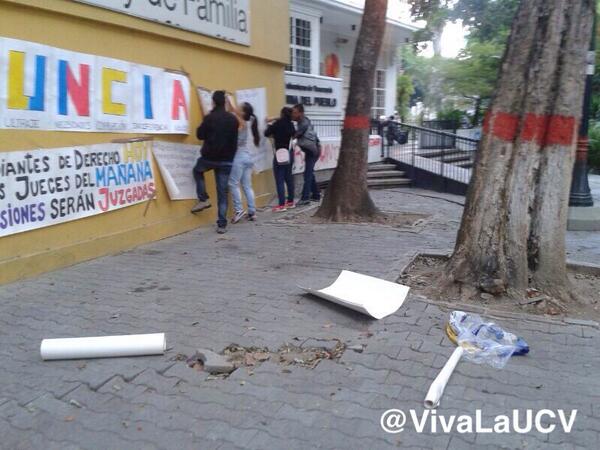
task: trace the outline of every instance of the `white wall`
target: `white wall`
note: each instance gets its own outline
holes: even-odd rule
[[[334,53],[339,57],[341,69],[340,72],[340,78],[344,78],[345,72],[344,66],[351,66],[356,44],[356,39],[330,32],[322,28],[321,37],[321,49],[320,62],[322,65],[327,55]],[[386,115],[391,115],[395,111],[397,66],[395,59],[395,48],[386,48],[382,53],[377,64],[377,69],[386,71],[386,104],[385,102]],[[336,43],[337,38],[348,39],[347,43]],[[342,99],[342,103],[344,110],[346,103],[346,97],[343,92]],[[342,86],[349,87],[349,81],[345,78]]]

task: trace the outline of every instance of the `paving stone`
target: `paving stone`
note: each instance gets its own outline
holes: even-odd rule
[[[451,378],[437,415],[472,414],[480,407],[486,419],[519,408],[577,408],[581,412],[571,435],[467,436],[456,434],[419,434],[409,429],[399,435],[386,434],[378,424],[382,412],[392,408],[422,413],[424,394],[454,348],[445,338],[442,329],[448,314],[437,305],[411,295],[398,312],[378,322],[339,306],[303,296],[296,284],[328,285],[343,268],[382,278],[392,276],[416,251],[445,252],[452,250],[462,207],[445,200],[464,202],[463,198],[412,189],[373,192],[374,199],[383,210],[430,212],[433,216],[423,228],[409,232],[380,226],[287,224],[265,211],[256,223],[243,223],[233,227],[226,240],[219,240],[212,229],[205,228],[0,288],[0,373],[3,382],[0,397],[0,449],[130,449],[345,448],[477,448],[599,448],[600,358],[596,344],[600,331],[580,321],[566,324],[521,318],[517,313],[497,320],[524,337],[533,349],[528,357],[512,359],[503,371],[462,361]],[[314,369],[280,365],[276,360],[234,371],[227,379],[216,379],[188,367],[185,360],[201,346],[217,353],[232,343],[275,350],[286,344],[334,348],[338,340],[349,346],[339,361],[323,360]],[[42,363],[39,359],[38,340],[50,336],[71,336],[165,331],[170,349],[164,356]],[[579,260],[600,261],[600,237],[596,234],[567,233],[568,248]]]
[[[198,359],[202,361],[204,371],[213,374],[227,374],[232,372],[235,368],[233,364],[224,356],[207,349],[197,349],[197,355]]]

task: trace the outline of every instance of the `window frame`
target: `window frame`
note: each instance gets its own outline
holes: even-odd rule
[[[382,115],[386,115],[386,95],[387,97],[386,80],[387,72],[385,69],[381,69],[377,68],[375,73],[375,77],[373,85],[373,103],[371,109],[371,117],[375,119],[379,119]],[[381,80],[378,78],[381,74]],[[381,100],[381,105],[379,101],[379,100]]]
[[[290,9],[289,18],[289,50],[290,60],[285,70],[291,72],[315,75],[319,75],[320,55],[320,13],[309,9],[295,7]],[[298,43],[298,21],[304,21],[309,27],[308,36],[303,38],[308,40],[308,46],[304,45]],[[298,52],[305,52],[305,57],[308,62],[301,65],[298,64]]]

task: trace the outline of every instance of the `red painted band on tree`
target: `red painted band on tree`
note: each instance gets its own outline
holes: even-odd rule
[[[346,116],[344,122],[344,129],[370,129],[370,118],[367,116]]]
[[[558,145],[567,146],[573,144],[576,133],[577,126],[577,122],[575,117],[556,115],[540,115],[529,113],[524,118],[522,127],[519,136],[522,141],[527,142],[536,142],[539,146]],[[488,112],[484,121],[484,132],[504,141],[511,142],[516,140],[519,128],[519,122],[521,119],[518,115],[501,112],[490,113]]]

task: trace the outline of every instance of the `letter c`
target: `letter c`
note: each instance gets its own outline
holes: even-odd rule
[[[535,417],[535,426],[537,431],[541,433],[545,433],[546,434],[551,433],[555,430],[556,426],[555,424],[551,424],[546,427],[543,426],[541,422],[543,416],[547,416],[555,420],[556,414],[552,410],[544,409],[538,412]]]
[[[122,103],[113,102],[112,95],[112,91],[113,83],[127,83],[127,73],[123,71],[104,67],[102,70],[102,97],[103,113],[105,114],[122,116],[126,115],[126,105]]]

